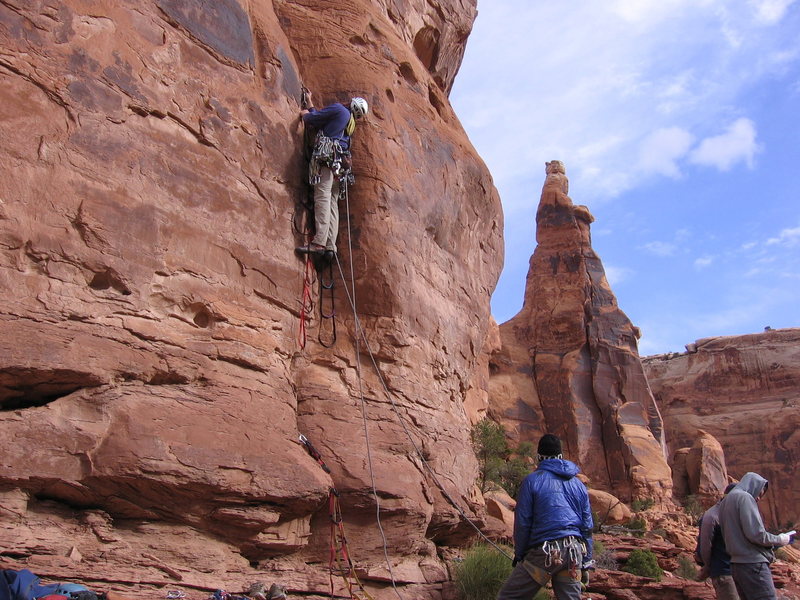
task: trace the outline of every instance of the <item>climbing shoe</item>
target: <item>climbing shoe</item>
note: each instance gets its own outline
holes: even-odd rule
[[[325,246],[313,243],[297,247],[295,251],[300,254],[321,254],[326,251]]]

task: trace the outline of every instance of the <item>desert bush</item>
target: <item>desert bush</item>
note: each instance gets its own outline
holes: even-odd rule
[[[654,506],[655,502],[651,497],[646,499],[636,499],[631,502],[631,510],[634,512],[640,512],[648,509]]]
[[[655,528],[651,530],[650,529],[650,534],[652,534],[663,538],[664,539],[668,539],[668,533],[665,529],[661,528]]]
[[[696,566],[693,560],[686,555],[680,555],[678,559],[678,567],[675,574],[682,578],[692,580],[696,580],[698,573]]]
[[[476,544],[465,553],[463,560],[455,564],[453,576],[459,600],[483,600],[496,597],[503,583],[512,571],[511,561],[495,548],[485,544]]]
[[[686,499],[683,506],[686,513],[695,518],[699,518],[703,514],[704,510],[698,498],[694,495],[689,495]]]
[[[638,537],[643,537],[647,526],[646,520],[642,517],[632,517],[625,526],[632,531],[630,532],[634,535]]]
[[[607,549],[601,541],[598,540],[594,542],[593,551],[593,557],[597,568],[607,570],[618,570],[619,566],[613,550]]]
[[[625,565],[622,570],[639,576],[651,578],[660,581],[663,574],[663,570],[658,564],[656,555],[652,551],[648,550],[637,549],[632,551]]]

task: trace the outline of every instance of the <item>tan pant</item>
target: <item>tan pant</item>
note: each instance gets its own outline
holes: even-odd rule
[[[329,167],[324,166],[320,167],[320,181],[315,185],[314,196],[315,235],[311,243],[325,246],[326,250],[336,251],[336,241],[338,236],[339,218],[338,198],[340,189],[339,181]]]
[[[739,600],[739,598],[733,578],[731,575],[723,575],[711,578],[712,584],[715,590],[717,600]]]

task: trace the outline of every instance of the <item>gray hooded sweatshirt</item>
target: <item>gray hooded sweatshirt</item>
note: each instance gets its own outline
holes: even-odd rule
[[[771,563],[774,559],[772,547],[781,545],[778,536],[770,533],[765,530],[756,500],[767,483],[766,479],[754,472],[749,472],[744,475],[739,483],[720,503],[720,523],[727,551],[730,555],[732,563]]]

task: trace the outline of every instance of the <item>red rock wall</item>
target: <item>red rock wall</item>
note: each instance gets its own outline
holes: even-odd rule
[[[636,347],[637,330],[618,306],[606,279],[600,259],[591,247],[589,226],[593,219],[585,206],[574,206],[568,195],[568,182],[562,163],[555,161],[547,164],[547,175],[537,213],[537,246],[530,262],[523,308],[514,318],[500,325],[502,347],[491,359],[490,413],[511,431],[515,439],[535,442],[544,431],[561,436],[567,457],[578,463],[591,480],[591,486],[611,492],[626,501],[638,497],[667,502],[671,495],[671,474],[663,452],[661,418],[646,381]]]
[[[759,334],[701,339],[689,346],[691,351],[683,354],[661,355],[645,358],[643,363],[654,394],[661,408],[670,451],[693,445],[700,429],[717,439],[724,452],[727,474],[736,480],[749,471],[759,472],[770,481],[770,491],[759,504],[769,526],[794,528],[799,517],[797,503],[800,487],[795,471],[800,458],[800,407],[797,400],[800,389],[800,328],[772,330]]]
[[[468,141],[446,99],[476,13],[474,0],[361,1],[333,4],[315,0],[160,0],[116,2],[105,0],[0,0],[0,404],[1,485],[0,542],[6,567],[26,565],[46,576],[233,589],[274,572],[297,590],[326,593],[328,540],[327,491],[332,482],[341,490],[350,545],[363,577],[385,587],[388,576],[375,515],[370,458],[395,578],[434,598],[446,574],[433,544],[459,541],[469,529],[426,472],[405,430],[453,497],[469,513],[480,508],[472,494],[476,469],[463,402],[489,327],[489,301],[502,261],[502,214],[490,176]],[[360,364],[354,352],[354,319],[338,272],[336,292],[338,342],[330,351],[315,342],[318,323],[312,321],[305,351],[297,345],[302,266],[292,249],[303,240],[292,230],[293,213],[305,194],[298,101],[301,81],[313,91],[318,105],[363,95],[373,110],[354,134],[356,184],[349,197],[352,241],[341,224],[340,257],[347,279],[352,264],[360,320],[392,397],[390,402],[361,342]],[[301,431],[314,441],[333,471],[329,478],[296,441]],[[368,457],[362,417],[366,417],[371,453]]]

